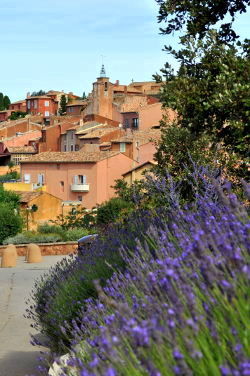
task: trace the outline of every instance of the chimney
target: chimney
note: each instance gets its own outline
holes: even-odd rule
[[[115,85],[115,86],[119,86],[119,80],[116,80]]]

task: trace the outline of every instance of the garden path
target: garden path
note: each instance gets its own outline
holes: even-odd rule
[[[31,322],[23,317],[25,313],[26,306],[25,302],[29,296],[34,284],[35,279],[42,274],[54,264],[66,256],[45,256],[42,263],[36,264],[29,264],[24,261],[24,257],[18,257],[17,266],[14,268],[0,268],[0,376],[17,376],[36,375],[37,358],[39,354],[38,348],[34,347],[30,344],[30,337],[29,333],[35,333],[30,326]]]

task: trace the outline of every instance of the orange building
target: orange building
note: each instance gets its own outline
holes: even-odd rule
[[[4,111],[0,111],[0,122],[5,122],[11,114],[11,111],[9,110],[2,110]]]
[[[57,114],[57,107],[56,103],[53,98],[50,97],[46,95],[42,95],[44,96],[38,96],[28,97],[26,100],[26,104],[27,112],[30,114],[34,115],[38,115],[38,114],[43,116],[43,118],[47,118],[53,115]]]
[[[128,85],[128,90],[134,89],[138,91],[147,95],[156,95],[160,93],[161,88],[163,85],[163,83],[157,83],[153,81],[148,81],[144,82],[133,82]]]
[[[26,112],[26,100],[22,100],[20,101],[14,102],[9,105],[9,110],[11,110],[11,112],[21,111],[22,112]]]
[[[82,112],[87,105],[87,101],[83,100],[74,100],[76,101],[71,101],[67,103],[66,107],[66,111],[67,115],[81,115]]]
[[[28,160],[21,162],[21,174],[23,182],[36,184],[41,183],[45,185],[48,193],[60,198],[64,201],[79,202],[85,207],[89,209],[109,199],[114,196],[114,190],[112,187],[116,179],[121,178],[123,173],[131,168],[133,163],[131,159],[119,152],[89,152],[87,153],[79,151],[80,152],[58,152],[60,153],[51,152],[41,153],[32,157]]]
[[[141,106],[142,105],[132,107],[126,106],[129,111],[122,112],[122,122],[123,128],[128,128],[136,130],[146,130],[152,128],[160,128],[160,121],[162,120],[163,116],[167,116],[169,121],[173,122],[176,117],[175,111],[168,109],[162,109],[162,103],[158,102],[157,103],[149,104]]]

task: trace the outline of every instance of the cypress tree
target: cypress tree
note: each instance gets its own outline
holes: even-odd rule
[[[8,109],[11,102],[8,96],[6,94],[3,98],[3,105],[4,109]]]
[[[0,92],[0,111],[4,110],[4,106],[3,97],[4,99],[3,93]]]
[[[59,114],[62,115],[66,113],[66,106],[67,102],[66,97],[64,94],[61,97],[60,101],[60,105]]]

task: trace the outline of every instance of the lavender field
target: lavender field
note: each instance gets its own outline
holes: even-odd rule
[[[152,188],[167,204],[150,210],[136,210],[124,223],[112,226],[106,234],[95,241],[89,250],[62,262],[36,283],[27,316],[33,320],[33,325],[46,335],[55,360],[60,363],[59,355],[69,354],[67,365],[61,364],[61,375],[100,376],[125,376],[216,375],[250,376],[250,291],[249,287],[250,273],[250,224],[246,201],[243,205],[231,191],[229,183],[214,180],[199,171],[199,189],[194,191],[194,200],[181,205],[177,188],[169,177],[164,180],[151,181]],[[40,363],[39,374],[47,374],[46,365]],[[249,196],[249,186],[243,182],[246,191]]]

